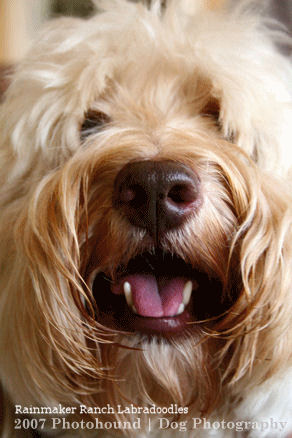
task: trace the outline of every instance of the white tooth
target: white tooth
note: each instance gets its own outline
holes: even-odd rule
[[[131,288],[131,286],[129,282],[125,282],[123,285],[124,292],[125,296],[125,298],[129,307],[131,307],[133,304]]]
[[[138,313],[133,303],[131,287],[131,285],[130,283],[126,281],[123,285],[123,288],[126,301],[128,305],[132,310],[134,313],[138,314]]]
[[[190,300],[191,295],[193,287],[192,281],[188,281],[185,285],[184,287],[183,294],[183,299],[182,304],[183,302],[184,306],[187,306]]]
[[[185,308],[184,304],[182,303],[181,303],[176,314],[177,315],[179,315],[184,312]]]

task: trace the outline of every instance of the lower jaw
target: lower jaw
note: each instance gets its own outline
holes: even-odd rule
[[[182,314],[170,317],[145,317],[137,315],[131,312],[130,309],[125,311],[116,318],[113,314],[101,313],[98,318],[103,324],[112,329],[120,331],[132,332],[144,334],[164,337],[181,335],[191,326],[192,320],[188,307]]]

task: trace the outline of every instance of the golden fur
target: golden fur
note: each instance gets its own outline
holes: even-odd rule
[[[263,389],[267,395],[274,379],[287,382],[283,376],[292,368],[292,306],[291,291],[292,255],[292,199],[289,179],[291,130],[291,69],[290,63],[274,48],[271,38],[285,38],[278,30],[270,30],[257,14],[244,9],[245,1],[232,11],[209,12],[201,6],[189,16],[184,1],[184,15],[172,1],[162,13],[154,1],[151,10],[119,0],[112,3],[116,6],[84,24],[81,20],[67,19],[49,24],[43,36],[16,72],[1,109],[1,212],[0,217],[1,259],[1,350],[0,373],[6,398],[18,403],[40,405],[59,403],[78,405],[155,404],[165,406],[174,403],[190,407],[188,416],[245,417],[242,401]],[[228,295],[234,282],[241,287],[238,297],[223,318],[190,324],[183,336],[166,340],[154,338],[150,340],[143,334],[125,334],[106,327],[95,317],[97,310],[91,282],[98,271],[114,278],[117,266],[146,251],[155,250],[145,231],[134,228],[112,208],[112,192],[116,175],[127,162],[136,160],[171,160],[186,165],[200,175],[204,202],[198,213],[180,229],[169,231],[161,243],[162,249],[220,279],[223,293]],[[80,143],[80,126],[88,110],[107,114],[111,121]],[[3,437],[13,437],[7,424]],[[268,72],[271,56],[276,70]],[[225,47],[219,57],[215,57],[220,44]],[[291,409],[291,395],[285,404]]]

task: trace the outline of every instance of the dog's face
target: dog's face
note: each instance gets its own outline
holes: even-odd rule
[[[5,208],[2,219],[3,259],[9,260],[3,279],[7,292],[3,300],[4,342],[12,336],[18,346],[2,361],[3,376],[13,375],[19,386],[7,385],[10,391],[25,400],[82,401],[103,400],[120,401],[121,394],[134,401],[195,403],[196,409],[210,407],[228,386],[234,396],[252,379],[252,384],[267,376],[279,365],[277,359],[291,315],[291,306],[288,302],[291,253],[289,234],[291,197],[285,183],[275,178],[279,170],[287,172],[289,156],[283,154],[283,145],[290,134],[285,122],[291,110],[281,102],[289,95],[279,78],[286,64],[248,14],[241,19],[234,12],[234,22],[207,10],[189,12],[173,5],[162,12],[118,1],[115,8],[87,22],[69,19],[52,24],[16,74],[2,111],[6,118],[2,130],[4,168],[2,197]],[[269,55],[276,59],[275,72],[262,76],[270,61]],[[265,51],[260,57],[254,38]]]

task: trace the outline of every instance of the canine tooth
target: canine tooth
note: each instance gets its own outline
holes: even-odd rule
[[[187,306],[190,300],[191,295],[193,287],[192,281],[187,281],[187,282],[184,287],[183,294],[183,299],[182,304],[183,302],[184,306]]]
[[[136,314],[138,314],[138,313],[134,305],[131,306],[132,311]]]
[[[185,308],[185,305],[182,303],[181,303],[176,314],[177,315],[179,315],[184,312]]]
[[[126,301],[129,307],[131,307],[133,306],[133,302],[132,297],[131,287],[130,283],[126,281],[123,286],[123,288],[125,296]]]

